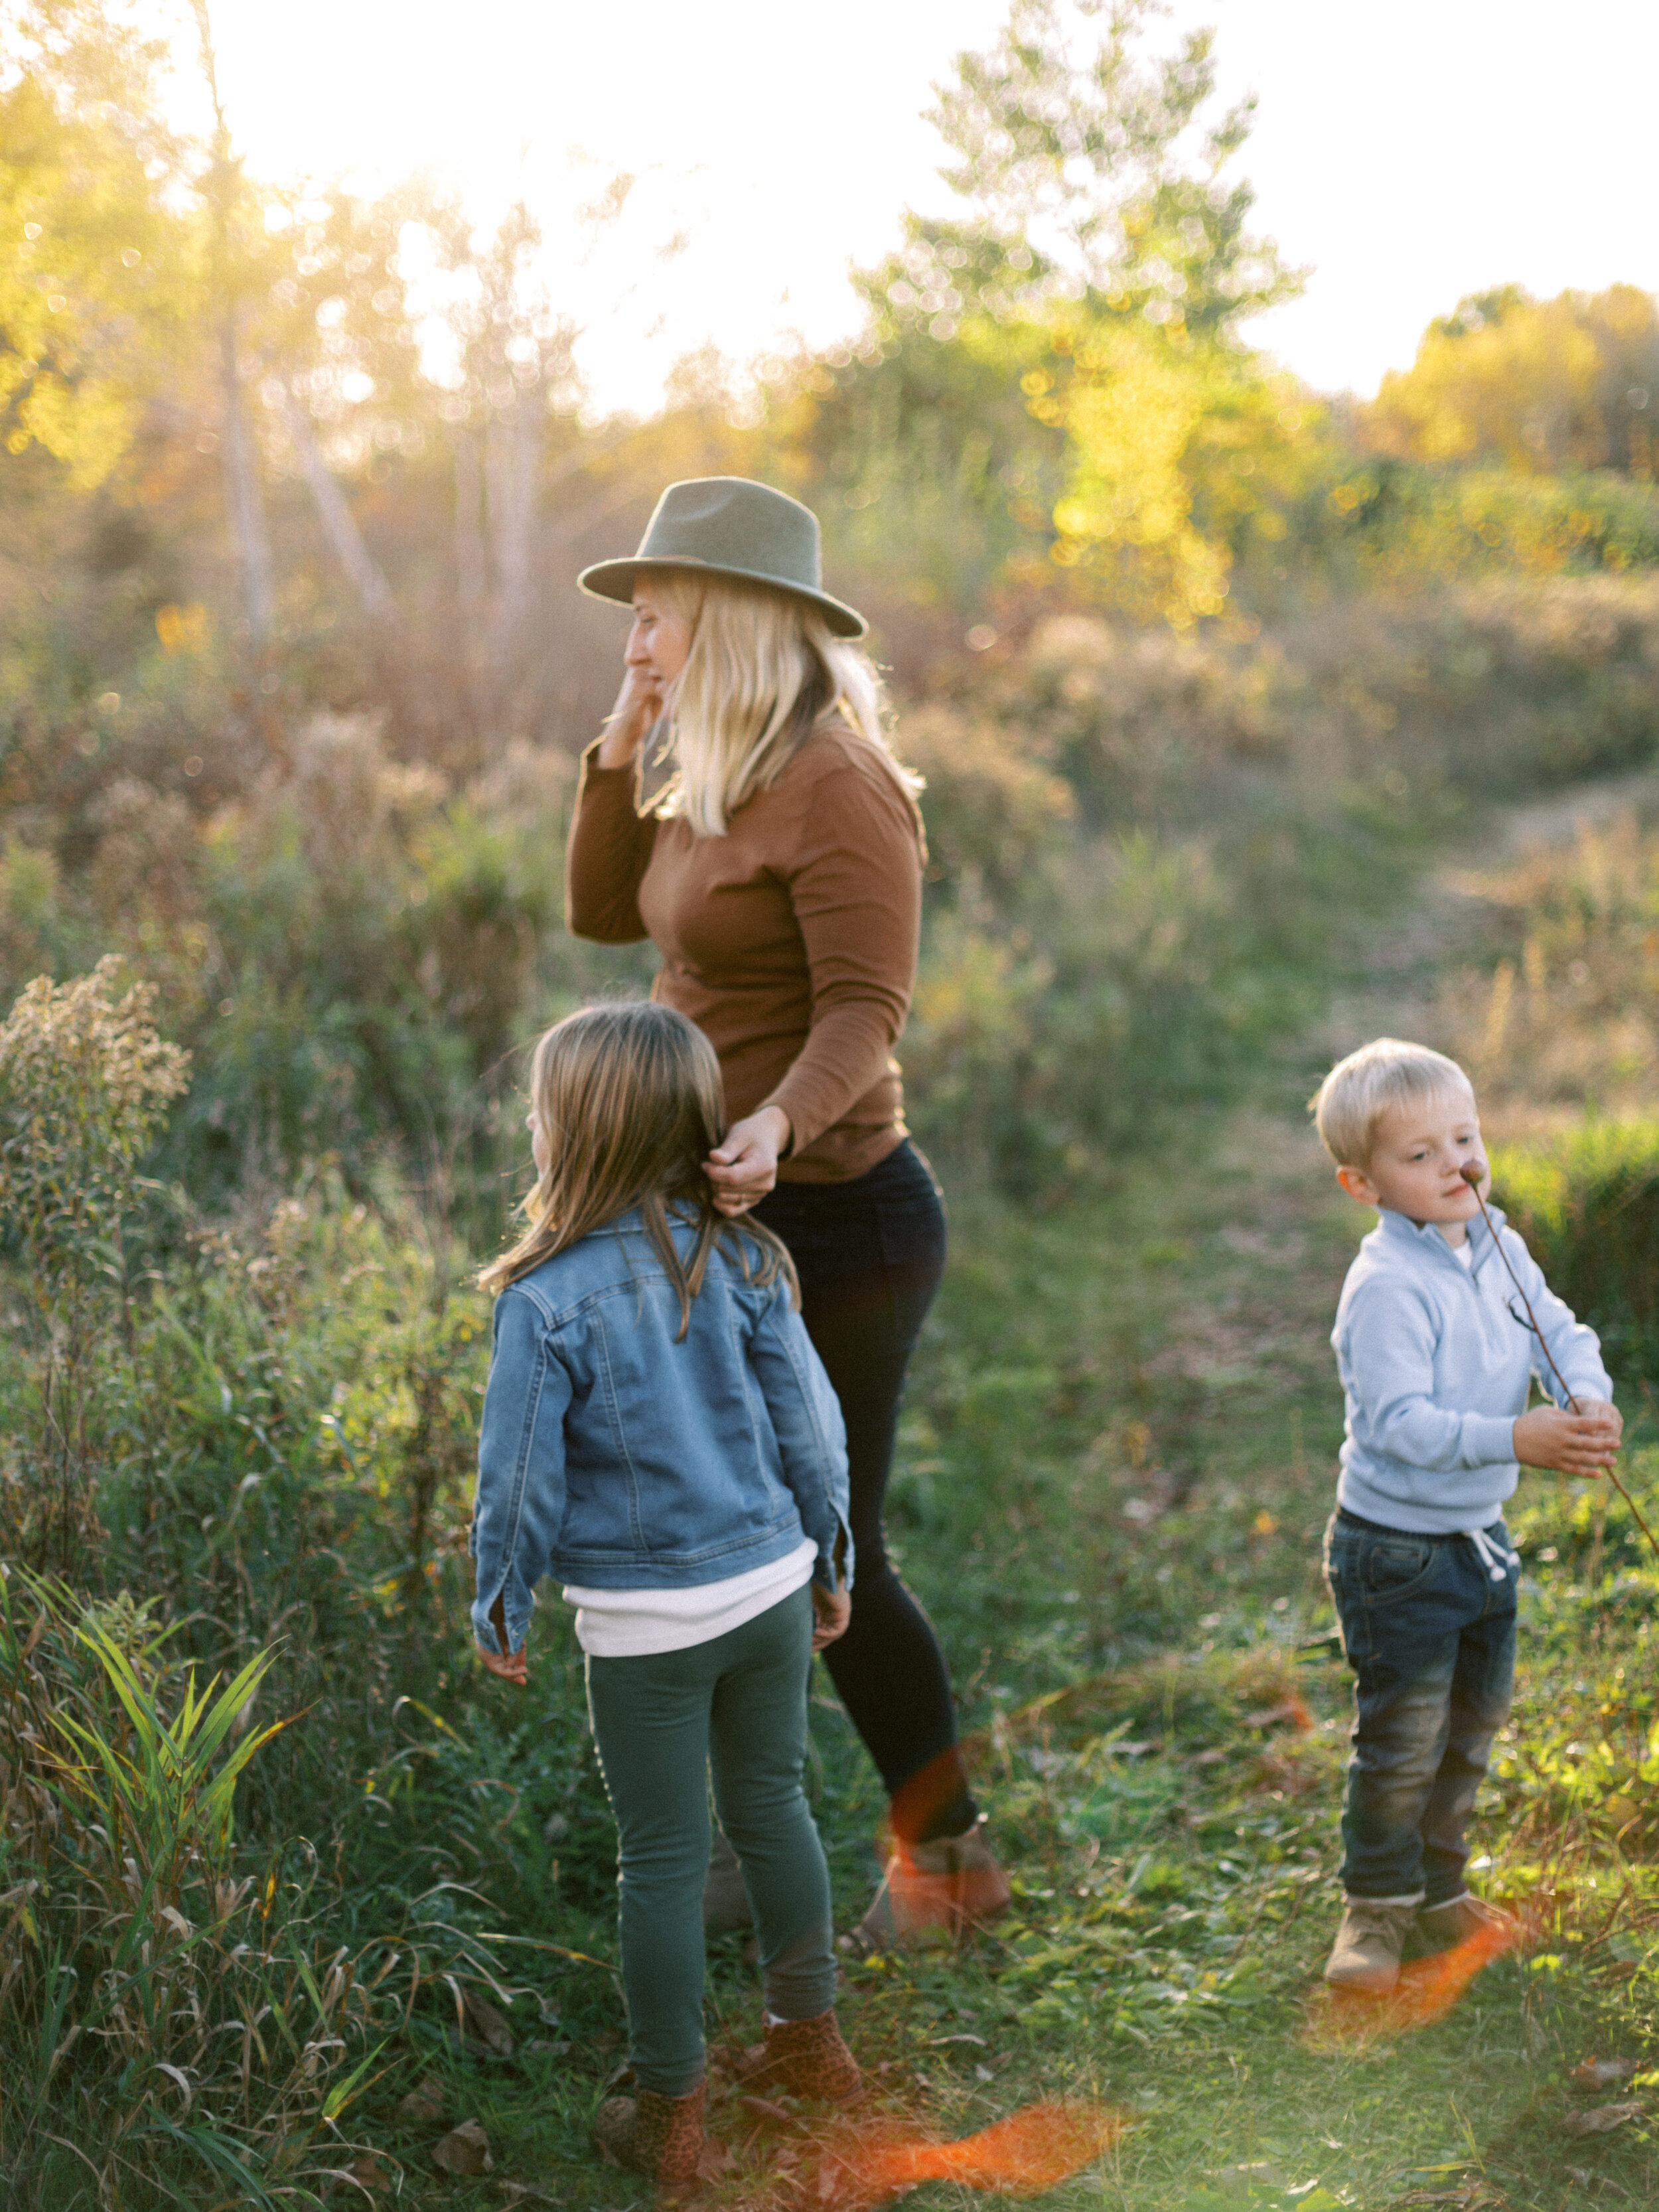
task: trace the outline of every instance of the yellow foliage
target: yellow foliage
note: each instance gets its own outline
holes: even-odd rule
[[[1115,604],[1138,617],[1162,617],[1179,629],[1223,612],[1228,599],[1232,532],[1247,521],[1270,540],[1285,533],[1276,499],[1291,494],[1315,461],[1319,441],[1303,431],[1314,412],[1295,386],[1265,374],[1250,358],[1121,317],[1071,335],[1072,375],[1062,394],[1036,391],[1032,376],[1023,380],[1032,413],[1062,424],[1068,441],[1068,483],[1054,511],[1055,562],[1109,578]]]
[[[154,383],[154,349],[167,346],[175,322],[179,224],[166,217],[139,145],[107,100],[59,101],[39,78],[25,71],[0,98],[0,405],[10,404],[3,443],[14,455],[37,443],[64,465],[75,486],[89,489],[106,479],[131,441],[142,392]]]
[[[1652,297],[1633,287],[1621,284],[1594,297],[1570,291],[1542,302],[1510,292],[1484,304],[1472,303],[1426,331],[1412,368],[1387,375],[1363,423],[1378,451],[1437,465],[1498,461],[1517,473],[1553,473],[1565,467],[1625,467],[1643,477],[1650,473],[1647,416],[1650,381],[1659,386],[1659,317]]]
[[[165,653],[171,657],[181,652],[194,653],[203,650],[210,635],[210,622],[207,607],[199,601],[182,605],[168,603],[157,609],[155,618],[155,631]]]

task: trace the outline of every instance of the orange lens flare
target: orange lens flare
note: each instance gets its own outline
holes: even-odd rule
[[[1530,1929],[1524,1921],[1503,1925],[1480,1927],[1452,1949],[1405,1964],[1395,1990],[1379,1997],[1322,1986],[1310,2005],[1302,2039],[1309,2049],[1332,2055],[1365,2048],[1433,2024],[1451,2009],[1476,1977],[1498,1957],[1529,1940]]]
[[[1100,2106],[1071,2103],[1029,2106],[972,2136],[955,2142],[938,2141],[901,2122],[846,2122],[823,2138],[817,2192],[820,2201],[861,2212],[931,2180],[950,2181],[965,2187],[1023,2196],[1043,2194],[1071,2177],[1112,2146],[1123,2130],[1123,2118]]]
[[[952,1744],[900,1784],[891,1799],[888,1823],[879,1844],[884,1856],[889,1835],[911,1840],[927,1835],[937,1817],[968,1791],[968,1777],[962,1747]]]

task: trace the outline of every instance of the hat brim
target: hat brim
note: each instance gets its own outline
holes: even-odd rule
[[[769,574],[680,556],[633,557],[598,562],[581,571],[576,580],[586,594],[624,605],[630,604],[637,577],[652,570],[675,569],[714,575],[723,575],[760,585],[805,600],[817,608],[836,635],[858,640],[866,635],[868,623],[854,610],[824,592]]]

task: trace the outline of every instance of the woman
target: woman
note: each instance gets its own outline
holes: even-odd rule
[[[603,733],[586,755],[568,854],[568,921],[577,934],[611,943],[652,937],[664,958],[653,994],[700,1024],[719,1054],[731,1127],[708,1164],[724,1212],[753,1213],[787,1243],[800,1276],[805,1323],[841,1400],[848,1431],[856,1584],[851,1625],[825,1662],[889,1791],[894,1847],[880,1890],[852,1941],[871,1949],[926,1925],[961,1929],[1006,1909],[1009,1887],[983,1836],[959,1749],[948,1674],[930,1623],[884,1557],[881,1516],[908,1358],[943,1271],[945,1226],[938,1188],[904,1128],[899,1070],[891,1057],[914,987],[925,845],[914,789],[882,738],[877,672],[857,645],[866,623],[821,589],[817,522],[809,509],[769,488],[737,477],[676,483],[663,495],[636,555],[587,568],[581,588],[634,608],[623,684]],[[657,725],[665,724],[672,779],[644,813],[639,810],[642,748]]]

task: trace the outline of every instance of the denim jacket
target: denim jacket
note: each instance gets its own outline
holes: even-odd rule
[[[510,1651],[525,1644],[537,1580],[545,1574],[593,1589],[684,1589],[720,1581],[780,1561],[809,1536],[818,1547],[817,1579],[853,1578],[845,1434],[839,1403],[781,1279],[763,1289],[749,1283],[725,1244],[713,1251],[682,1342],[678,1297],[635,1211],[630,1211],[516,1280],[496,1299],[471,1547],[477,1568],[473,1628],[488,1649],[496,1648],[489,1614],[501,1597]],[[676,1243],[689,1252],[694,1231],[677,1221]]]

